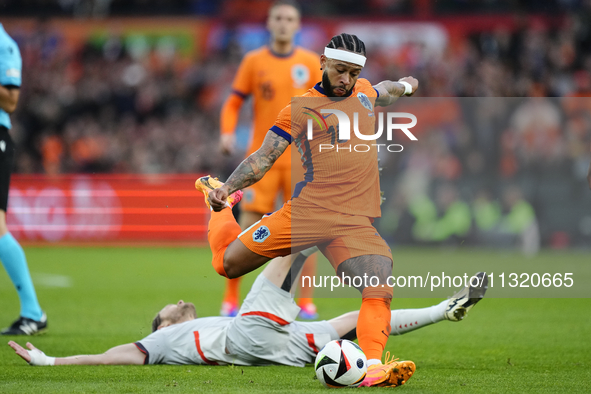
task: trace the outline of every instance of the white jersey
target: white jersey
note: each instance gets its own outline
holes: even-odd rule
[[[326,321],[303,323],[294,321],[300,310],[288,293],[275,286],[261,274],[255,281],[236,318],[224,317],[213,317],[201,318],[163,328],[135,343],[139,350],[146,354],[145,364],[157,364],[262,365],[279,364],[293,366],[304,366],[308,363],[312,363],[319,350],[331,340],[338,339],[338,335],[332,325]]]
[[[226,353],[226,336],[228,327],[234,318],[227,317],[206,317],[162,328],[136,343],[137,347],[146,354],[145,364],[207,364],[218,365],[232,364],[245,365],[235,358]]]

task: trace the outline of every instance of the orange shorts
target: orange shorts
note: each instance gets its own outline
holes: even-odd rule
[[[282,199],[281,203],[287,202],[292,196],[295,184],[304,179],[304,171],[298,156],[297,161],[293,160],[293,164],[291,167],[287,166],[272,166],[260,181],[243,191],[244,193],[241,203],[241,210],[260,213],[261,215],[275,211],[278,207],[277,201],[281,191]]]
[[[262,219],[241,233],[238,238],[243,242],[246,247],[257,254],[270,258],[292,254],[313,246],[318,246],[320,250],[327,258],[335,269],[345,260],[364,255],[380,255],[392,258],[391,251],[389,247],[373,226],[369,217],[350,215],[332,211],[298,199],[296,208],[292,207],[292,200],[288,201],[281,209],[269,215],[265,215]]]
[[[277,209],[276,201],[281,191],[284,203],[291,197],[291,170],[287,167],[279,168],[271,167],[261,180],[243,191],[244,193],[241,203],[241,209],[245,211],[256,212],[262,214],[271,212]]]

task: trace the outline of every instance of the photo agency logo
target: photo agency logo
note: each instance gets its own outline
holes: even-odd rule
[[[369,152],[374,146],[380,153],[380,150],[386,150],[393,153],[402,152],[403,146],[399,144],[381,143],[357,143],[349,145],[338,145],[351,140],[351,123],[350,116],[343,111],[335,109],[323,108],[319,112],[309,107],[304,107],[305,114],[311,117],[307,121],[307,138],[309,141],[313,140],[314,121],[320,129],[321,132],[326,133],[330,136],[330,143],[322,143],[318,145],[319,152],[334,150],[338,151],[353,152]],[[402,112],[396,112],[378,113],[377,120],[378,124],[377,131],[373,134],[362,134],[359,129],[359,124],[360,114],[357,112],[353,112],[353,130],[354,134],[359,140],[366,141],[377,141],[383,134],[386,129],[386,138],[388,142],[393,141],[393,135],[395,130],[400,130],[412,141],[417,141],[416,136],[409,130],[417,124],[417,120],[416,116],[410,113]],[[369,115],[374,116],[373,107],[369,99],[365,95],[361,96],[357,95],[364,107],[371,111]],[[336,130],[334,125],[328,125],[327,119],[332,115],[336,116],[338,123]],[[399,123],[401,119],[407,119],[411,122],[403,123]]]

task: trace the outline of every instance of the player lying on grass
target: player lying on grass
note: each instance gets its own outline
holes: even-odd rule
[[[294,321],[300,310],[290,292],[292,285],[289,260],[285,259],[272,261],[257,278],[243,304],[237,317],[213,317],[197,318],[195,306],[191,303],[180,302],[165,306],[157,315],[152,324],[153,333],[138,342],[117,346],[99,355],[81,355],[66,357],[50,357],[27,342],[28,351],[12,340],[8,343],[18,355],[31,365],[39,366],[56,365],[81,365],[176,364],[243,365],[247,366],[270,365],[304,366],[308,363],[313,363],[317,352],[329,341],[341,338],[353,340],[356,336],[356,325],[359,311],[350,312],[328,321],[312,322]],[[485,276],[481,287],[466,287],[451,298],[428,308],[391,311],[391,335],[399,335],[443,320],[460,321],[473,306],[484,296],[489,281]],[[484,272],[476,275],[481,278]]]

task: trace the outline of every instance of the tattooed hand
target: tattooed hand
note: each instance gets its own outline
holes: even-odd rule
[[[211,207],[215,212],[220,212],[223,208],[227,207],[226,202],[227,198],[229,194],[225,185],[221,187],[212,191],[208,195],[208,200]]]

